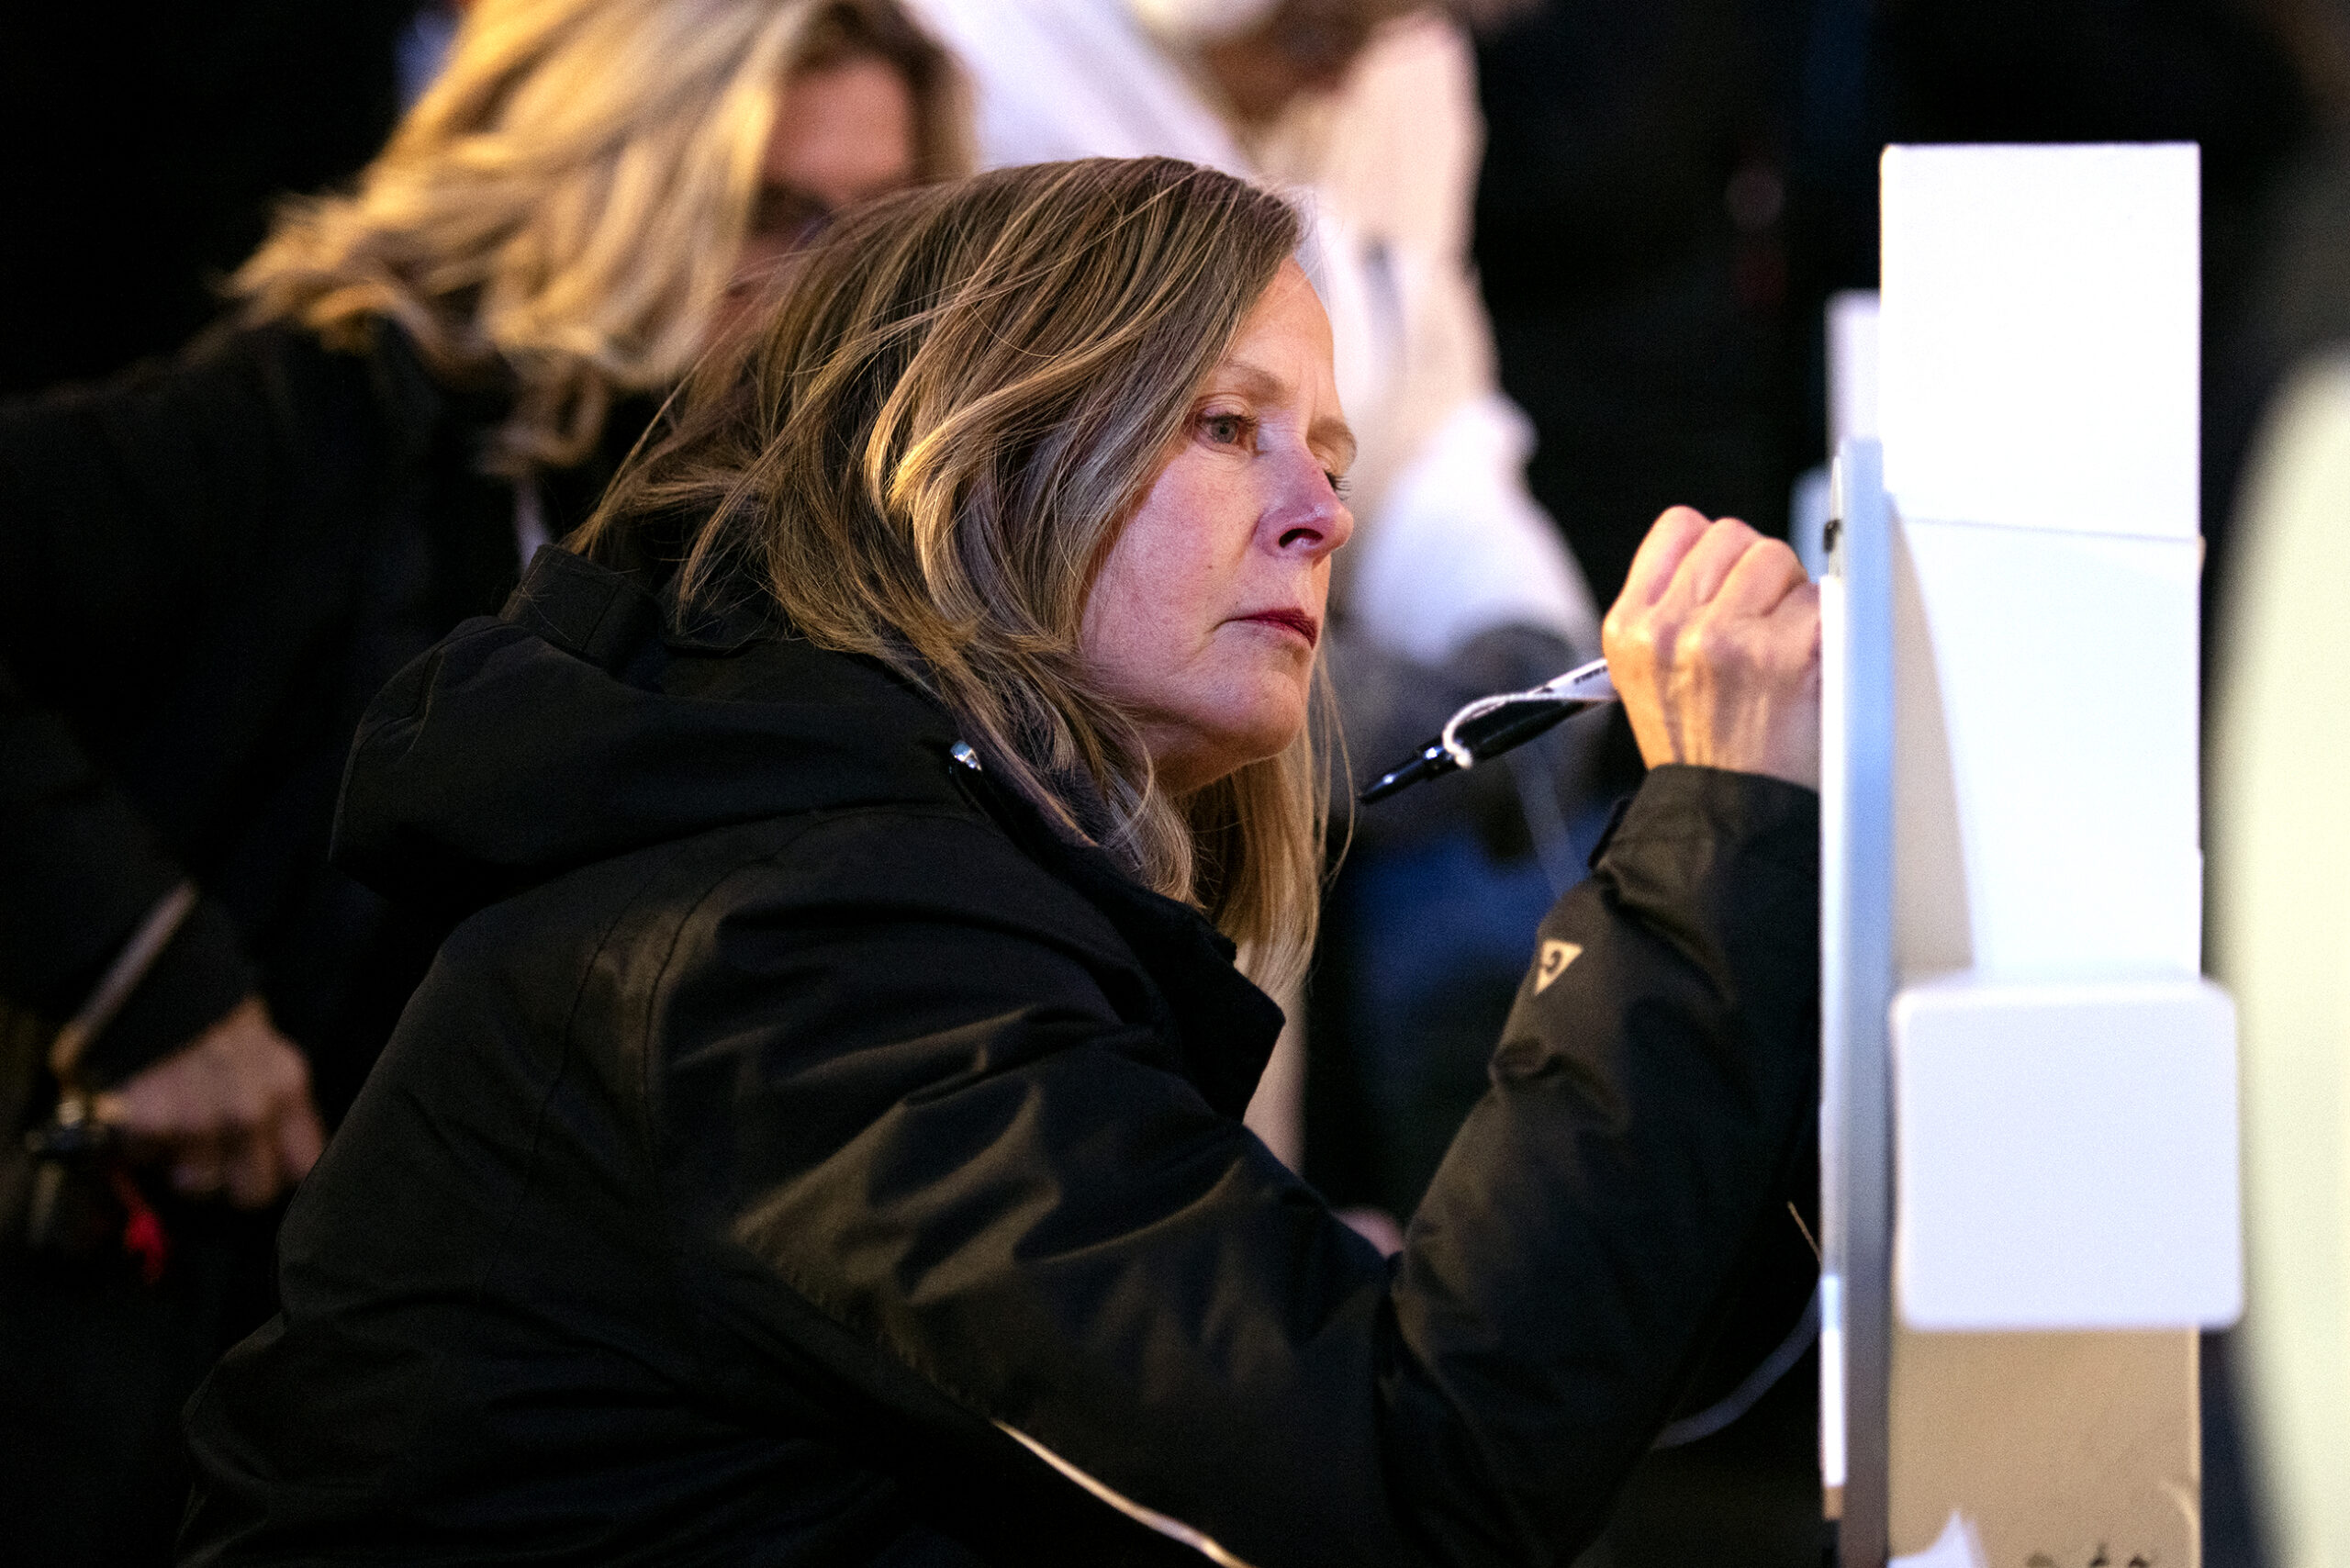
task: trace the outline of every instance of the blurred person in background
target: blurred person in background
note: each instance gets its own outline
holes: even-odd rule
[[[2251,253],[2244,299],[2209,366],[2220,418],[2207,422],[2207,509],[2226,522],[2210,532],[2207,784],[2211,968],[2237,1001],[2244,1168],[2246,1291],[2244,1318],[2224,1339],[2267,1563],[2291,1568],[2350,1562],[2350,1493],[2345,1493],[2344,1408],[2350,1408],[2350,632],[2332,599],[2350,575],[2350,11],[2331,0],[2268,0],[2263,7],[2291,48],[2313,128],[2271,186],[2262,222],[2238,243]]]
[[[1474,695],[1540,682],[1598,652],[1590,587],[1523,481],[1532,431],[1496,385],[1490,332],[1468,261],[1470,204],[1482,138],[1468,39],[1445,12],[1391,0],[916,0],[973,73],[981,159],[990,165],[1091,155],[1171,154],[1299,193],[1312,220],[1305,263],[1333,320],[1340,391],[1362,447],[1351,498],[1360,531],[1337,576],[1326,646],[1355,786],[1400,760]],[[1504,766],[1451,778],[1360,816],[1332,893],[1313,1002],[1315,1118],[1302,1149],[1293,1084],[1302,1061],[1295,1035],[1286,1041],[1252,1122],[1335,1201],[1381,1212],[1357,1215],[1392,1248],[1392,1215],[1408,1213],[1483,1081],[1485,1059],[1528,958],[1530,924],[1583,868],[1564,828],[1580,803],[1571,746],[1547,746]]]
[[[2350,1562],[2350,1492],[2345,1492],[2345,1411],[2350,1411],[2350,630],[2337,601],[2350,573],[2350,342],[2340,342],[2304,364],[2284,386],[2255,442],[2233,531],[2234,564],[2218,639],[2209,765],[2213,966],[2238,1004],[2247,1265],[2245,1315],[2231,1338],[2270,1562],[2290,1568]]]
[[[389,675],[464,617],[495,610],[537,544],[581,522],[666,390],[753,298],[770,265],[845,205],[966,166],[968,126],[951,62],[890,0],[484,0],[467,11],[443,69],[351,192],[295,203],[230,283],[234,313],[169,363],[0,409],[0,1540],[25,1562],[133,1563],[165,1559],[185,1483],[176,1409],[215,1354],[270,1311],[270,1206],[307,1169],[421,974],[440,934],[433,911],[393,909],[325,864],[335,790],[359,712]]]

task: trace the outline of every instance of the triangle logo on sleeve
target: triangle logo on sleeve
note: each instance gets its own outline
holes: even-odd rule
[[[1538,995],[1557,980],[1583,951],[1581,945],[1557,940],[1547,940],[1542,943],[1539,956],[1534,990]]]

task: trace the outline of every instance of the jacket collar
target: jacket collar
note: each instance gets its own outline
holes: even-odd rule
[[[1097,848],[1063,838],[1028,801],[984,774],[949,761],[957,727],[945,706],[875,661],[812,648],[752,599],[730,609],[680,610],[674,594],[557,548],[542,550],[498,622],[471,622],[379,694],[355,745],[337,826],[337,861],[379,890],[456,915],[573,867],[718,826],[812,810],[887,803],[976,806],[1032,858],[1100,913],[1126,951],[1104,956],[1140,970],[1137,1002],[1181,1055],[1173,1063],[1221,1113],[1245,1110],[1281,1025],[1281,1010],[1235,969],[1233,946],[1195,910],[1137,885]]]
[[[1056,831],[1026,799],[982,776],[973,788],[990,815],[1029,856],[1087,899],[1112,924],[1151,981],[1159,1025],[1182,1043],[1180,1070],[1220,1114],[1238,1118],[1252,1098],[1285,1020],[1281,1008],[1235,967],[1236,946],[1197,910],[1139,885],[1093,846],[1072,843]]]

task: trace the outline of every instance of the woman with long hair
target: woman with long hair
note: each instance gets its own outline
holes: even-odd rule
[[[1796,1177],[1816,1095],[1817,599],[1785,547],[1680,509],[1661,519],[1607,626],[1608,654],[1652,772],[1583,883],[1549,914],[1492,1081],[1390,1266],[1238,1120],[1281,1023],[1263,989],[1293,976],[1311,943],[1323,849],[1312,694],[1352,441],[1335,391],[1328,322],[1295,260],[1295,211],[1233,176],[1165,159],[1017,167],[897,196],[846,218],[806,254],[738,353],[709,367],[569,549],[543,552],[501,618],[470,622],[399,675],[364,722],[341,800],[337,857],[379,890],[462,918],[283,1232],[281,1316],[226,1357],[188,1410],[200,1473],[182,1562],[222,1565],[393,1560],[554,1563],[1524,1562],[1570,1558],[1679,1399]]]
[[[602,441],[614,403],[674,386],[763,270],[843,205],[915,181],[959,173],[968,162],[967,118],[948,59],[888,0],[477,0],[456,38],[448,63],[351,191],[296,203],[229,284],[245,322],[297,324],[333,346],[361,353],[389,321],[435,377],[452,386],[498,383],[509,406],[478,456],[485,471],[509,476],[576,466]]]
[[[889,0],[480,0],[466,10],[444,71],[350,190],[295,202],[229,285],[230,316],[170,363],[0,409],[0,1246],[39,1255],[0,1285],[0,1423],[12,1441],[0,1536],[44,1563],[153,1560],[170,1539],[185,1479],[171,1428],[178,1406],[216,1351],[266,1315],[268,1223],[225,1211],[265,1207],[303,1172],[377,1051],[440,935],[432,916],[394,910],[325,862],[337,781],[360,711],[392,672],[466,616],[495,611],[536,545],[579,524],[662,398],[754,299],[776,261],[853,202],[967,166],[967,121],[952,62]],[[47,1121],[48,1166],[28,1163],[22,1133]]]

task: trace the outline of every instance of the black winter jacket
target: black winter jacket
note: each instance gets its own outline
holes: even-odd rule
[[[387,678],[465,617],[493,611],[518,577],[515,488],[478,472],[483,441],[509,406],[499,387],[458,392],[429,375],[398,329],[382,324],[364,353],[339,353],[291,327],[222,328],[173,358],[104,383],[0,405],[0,997],[60,1021],[79,1005],[150,906],[185,877],[205,894],[194,915],[84,1061],[95,1081],[117,1081],[170,1052],[257,987],[287,1033],[311,1053],[322,1101],[331,1113],[356,1087],[441,935],[413,928],[325,860],[337,787],[359,715]],[[602,454],[541,485],[547,527],[556,534],[583,520],[614,465]],[[623,451],[647,413],[634,403],[613,420],[613,445]]]
[[[1583,885],[1541,926],[1552,960],[1528,976],[1476,1109],[1390,1264],[1343,1226],[1238,1121],[1281,1021],[1197,913],[1141,890],[964,765],[946,712],[878,667],[732,618],[684,623],[633,580],[547,551],[499,621],[471,622],[400,676],[370,712],[349,771],[337,841],[345,862],[388,892],[475,911],[455,929],[282,1232],[282,1316],[228,1356],[188,1409],[199,1479],[182,1562],[686,1564],[1214,1562],[1272,1565],[1566,1562],[1666,1417],[1783,1203],[1814,1105],[1817,799],[1773,780],[1678,767],[1650,778]]]

